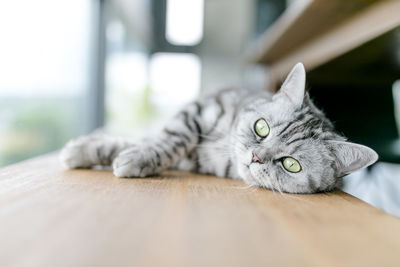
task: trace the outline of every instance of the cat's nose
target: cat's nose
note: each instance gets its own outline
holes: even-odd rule
[[[253,152],[252,155],[252,163],[261,163],[262,162],[260,158]]]

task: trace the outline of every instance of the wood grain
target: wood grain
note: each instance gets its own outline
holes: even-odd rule
[[[110,171],[80,170],[62,170],[55,155],[35,159],[5,168],[0,170],[0,266],[362,266],[400,266],[400,221],[341,191],[326,194],[306,195],[281,195],[268,190],[249,188],[240,181],[177,171],[167,171],[160,177],[137,179],[122,179],[114,177]]]

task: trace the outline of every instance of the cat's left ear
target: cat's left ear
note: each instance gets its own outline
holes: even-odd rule
[[[282,85],[280,90],[274,95],[274,100],[282,100],[290,103],[296,107],[300,107],[302,105],[305,93],[305,86],[306,74],[304,66],[302,63],[297,63],[293,68]]]
[[[336,160],[337,176],[341,177],[351,173],[355,171],[366,167],[374,163],[378,160],[378,155],[375,151],[370,148],[363,145],[358,144],[349,142],[341,141],[327,141],[336,156]]]

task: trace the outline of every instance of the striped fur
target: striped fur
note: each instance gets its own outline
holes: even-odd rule
[[[351,172],[369,165],[377,160],[377,154],[372,150],[364,146],[346,142],[345,138],[336,133],[332,124],[313,104],[308,95],[304,91],[305,75],[304,66],[297,64],[284,83],[279,93],[273,95],[267,92],[250,93],[243,90],[224,90],[213,95],[205,96],[188,105],[171,120],[156,138],[133,143],[126,140],[102,135],[91,135],[70,141],[62,151],[62,160],[69,168],[89,168],[96,165],[112,165],[115,176],[123,177],[144,177],[160,174],[165,168],[174,167],[180,169],[226,177],[241,179],[250,185],[269,188],[280,191],[296,193],[311,193],[331,190],[341,183],[341,177]],[[263,117],[270,127],[270,134],[265,138],[259,138],[254,131],[254,122]],[[282,164],[282,159],[289,156],[300,162],[302,170],[296,174],[286,171]],[[253,154],[258,156],[260,162],[253,162]]]

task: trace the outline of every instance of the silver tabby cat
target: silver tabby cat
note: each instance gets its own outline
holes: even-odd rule
[[[112,165],[115,176],[122,177],[145,177],[160,174],[165,168],[174,167],[180,169],[226,177],[241,179],[249,185],[263,187],[291,193],[312,193],[331,190],[340,184],[343,176],[374,163],[378,157],[375,151],[365,146],[345,141],[344,137],[336,133],[331,122],[314,106],[305,90],[305,69],[299,62],[292,70],[283,84],[279,92],[273,95],[267,92],[250,93],[243,90],[229,90],[221,91],[214,95],[203,97],[188,105],[170,121],[159,135],[151,139],[133,142],[119,138],[96,134],[80,137],[69,142],[62,151],[61,156],[65,165],[70,168],[88,168],[98,165]]]

